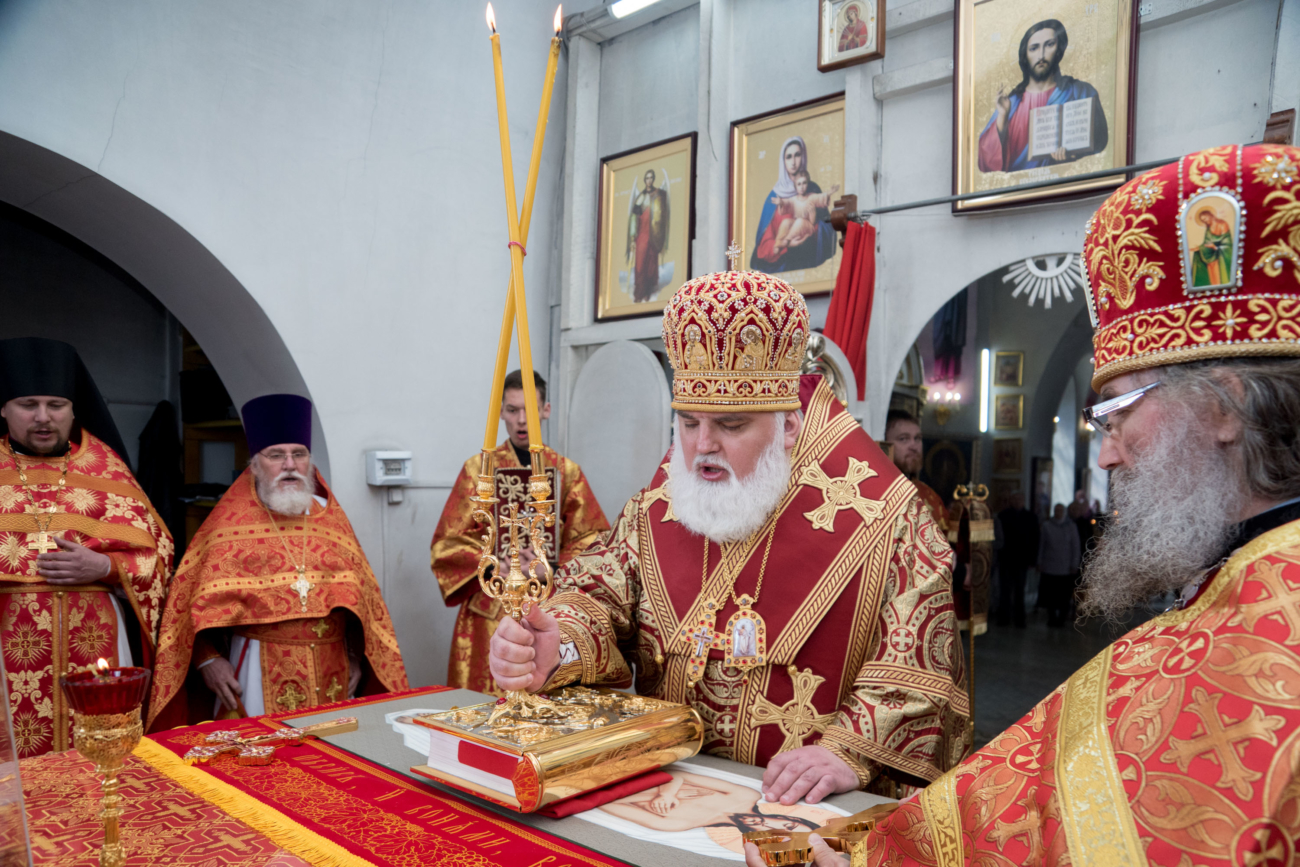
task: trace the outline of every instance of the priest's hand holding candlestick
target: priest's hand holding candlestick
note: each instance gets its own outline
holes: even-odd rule
[[[490,643],[490,670],[501,689],[535,692],[541,689],[559,665],[560,632],[558,622],[553,617],[535,604],[521,622],[509,617],[503,617]]]

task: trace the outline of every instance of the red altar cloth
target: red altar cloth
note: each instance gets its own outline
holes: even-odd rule
[[[213,731],[234,728],[252,735],[281,727],[273,716],[214,722],[156,733],[145,738],[121,774],[125,811],[121,823],[129,864],[203,865],[216,863],[254,867],[378,867],[425,864],[485,867],[559,862],[574,865],[620,865],[624,863],[531,828],[317,740],[279,749],[280,760],[267,767],[242,767],[230,756],[221,756],[210,765],[188,766],[179,757]],[[91,766],[72,751],[26,761],[22,764],[36,864],[95,865],[98,845],[98,785]],[[393,698],[389,694],[314,708],[312,712],[340,710]],[[443,691],[445,686],[405,691],[396,695],[420,695]]]

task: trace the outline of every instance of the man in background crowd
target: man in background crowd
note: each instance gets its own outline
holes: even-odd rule
[[[999,554],[1000,588],[997,616],[998,625],[1025,628],[1026,623],[1025,606],[1025,586],[1027,570],[1036,561],[1039,545],[1039,525],[1036,516],[1024,506],[1023,493],[1017,492],[1010,496],[1007,507],[999,513],[1003,536],[1003,546]]]
[[[1080,540],[1074,523],[1068,518],[1065,505],[1058,502],[1054,508],[1053,517],[1041,525],[1037,564],[1040,575],[1039,594],[1040,600],[1048,612],[1048,626],[1054,628],[1065,626],[1071,612],[1075,583],[1081,562]]]

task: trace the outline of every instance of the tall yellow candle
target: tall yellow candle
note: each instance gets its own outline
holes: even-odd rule
[[[533,203],[560,46],[561,7],[557,7],[554,24],[556,33],[551,45],[524,196],[523,211],[518,224],[514,223],[515,205],[511,151],[509,141],[499,38],[490,4],[488,5],[488,23],[491,28],[499,123],[511,245],[512,271],[502,323],[483,448],[495,448],[501,396],[508,359],[509,341],[515,318],[520,322],[520,356],[531,449],[540,447],[540,422],[532,364],[522,266],[523,246],[527,240]]]

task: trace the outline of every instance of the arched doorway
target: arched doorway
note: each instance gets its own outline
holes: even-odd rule
[[[96,251],[142,286],[201,346],[235,405],[262,394],[280,391],[311,395],[294,359],[266,313],[233,274],[189,231],[136,195],[82,165],[17,136],[0,131],[0,200],[61,230]],[[317,417],[313,421],[314,460],[328,478],[329,468],[328,448]],[[77,310],[50,311],[51,317],[76,317]]]
[[[1091,331],[1076,253],[1047,253],[1009,262],[957,289],[920,330],[898,372],[888,405],[919,417],[923,443],[920,477],[949,502],[956,486],[973,480],[991,488],[990,505],[996,514],[1019,493],[1039,520],[1046,518],[1055,502],[1069,503],[1077,487],[1090,488],[1101,474],[1088,461],[1096,456],[1089,430],[1081,428],[1079,409],[1091,400]],[[976,745],[1010,725],[1107,643],[1112,636],[1100,623],[1080,628],[1048,629],[1046,612],[1035,612],[1037,543],[1020,541],[1028,564],[1026,628],[1017,628],[1015,617],[998,618],[999,574],[993,573],[994,610],[988,633],[975,640]],[[998,534],[1007,545],[1013,544],[1010,534]]]

